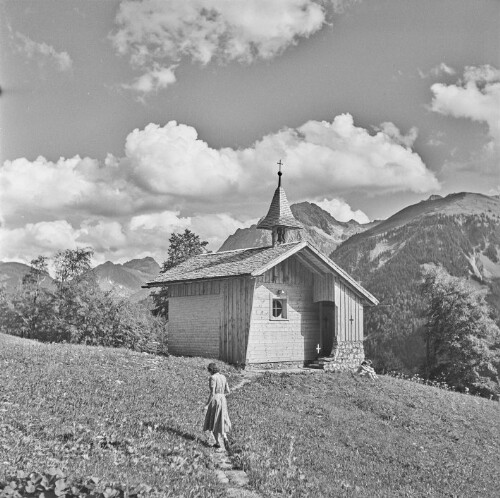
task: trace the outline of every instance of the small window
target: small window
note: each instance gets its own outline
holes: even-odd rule
[[[272,300],[271,319],[279,320],[280,319],[286,319],[287,317],[287,300],[285,299],[279,299],[273,298]]]

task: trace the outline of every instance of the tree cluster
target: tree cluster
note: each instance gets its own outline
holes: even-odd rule
[[[125,347],[140,350],[149,350],[154,348],[166,350],[166,332],[165,321],[160,318],[154,317],[146,306],[119,299],[111,293],[101,291],[91,268],[92,249],[88,248],[60,251],[51,259],[41,256],[31,261],[30,271],[25,275],[19,288],[13,294],[7,294],[4,290],[0,294],[0,331],[7,333],[46,342],[65,342],[114,347]],[[50,278],[48,271],[49,262],[54,269],[55,279]]]
[[[500,393],[500,329],[490,316],[490,309],[485,299],[484,292],[478,291],[468,282],[456,277],[450,276],[443,268],[432,268],[426,272],[421,289],[427,301],[426,318],[426,368],[427,378],[443,378],[451,385],[484,395],[493,395],[497,397]]]
[[[366,354],[373,359],[377,370],[384,371],[396,370],[408,374],[425,373],[426,355],[426,324],[427,305],[422,295],[419,285],[423,278],[422,269],[425,265],[432,264],[443,267],[449,274],[465,279],[470,278],[468,255],[481,251],[493,261],[500,242],[500,230],[497,221],[485,216],[437,214],[416,219],[404,225],[395,227],[382,234],[367,237],[361,234],[352,237],[341,245],[332,253],[331,258],[349,273],[378,298],[382,305],[367,310],[365,327],[366,333],[365,348]],[[486,298],[493,310],[492,318],[500,325],[500,281],[491,280],[481,284],[489,290]],[[382,247],[386,247],[385,251],[378,253],[374,249]]]

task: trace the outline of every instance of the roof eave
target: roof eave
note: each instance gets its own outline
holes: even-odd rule
[[[148,288],[161,287],[169,285],[180,284],[185,284],[208,280],[225,280],[233,278],[244,277],[248,277],[253,275],[249,273],[243,273],[239,274],[229,275],[223,276],[203,277],[186,279],[178,280],[170,280],[158,282],[150,282],[140,288]]]
[[[345,280],[366,299],[369,304],[375,306],[379,304],[379,301],[368,291],[363,287],[354,279],[350,275],[337,265],[329,258],[328,258],[322,254],[315,248],[310,244],[306,243],[307,248],[311,251],[324,262],[328,265],[340,276]]]

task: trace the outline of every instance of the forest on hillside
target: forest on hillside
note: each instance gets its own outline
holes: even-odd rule
[[[497,250],[500,246],[500,228],[495,220],[486,216],[453,216],[437,214],[416,219],[407,224],[373,236],[368,232],[354,236],[340,246],[331,254],[331,258],[347,271],[380,300],[381,305],[368,310],[366,318],[367,337],[365,347],[368,356],[374,359],[377,368],[383,371],[396,370],[414,372],[421,370],[426,358],[425,325],[426,302],[421,290],[424,268],[429,265],[443,268],[450,275],[471,280],[488,291],[487,299],[491,305],[491,317],[500,324],[500,279],[481,280],[471,270],[469,256],[481,252],[497,263]],[[386,248],[377,254],[376,247]]]

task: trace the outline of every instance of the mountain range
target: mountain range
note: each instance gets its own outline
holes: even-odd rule
[[[104,291],[111,291],[118,297],[126,298],[135,302],[140,301],[148,296],[151,291],[141,288],[145,283],[152,280],[159,274],[160,268],[159,264],[151,257],[146,257],[141,259],[134,259],[123,264],[116,264],[108,261],[95,267],[93,271],[97,279],[99,287]],[[30,267],[22,263],[10,262],[0,262],[0,284],[7,292],[11,292],[18,288],[21,283],[24,276],[29,271]],[[52,279],[48,276],[47,277],[48,284]]]

